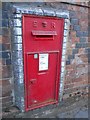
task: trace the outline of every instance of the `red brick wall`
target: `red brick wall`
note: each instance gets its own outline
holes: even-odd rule
[[[76,95],[80,95],[85,94],[88,92],[88,86],[87,88],[88,82],[88,51],[90,51],[88,48],[90,45],[90,43],[88,43],[88,8],[84,7],[69,5],[70,4],[66,4],[60,3],[62,4],[55,3],[51,3],[51,6],[56,8],[56,6],[61,9],[68,10],[70,13],[70,29],[69,38],[67,46],[67,50],[66,69],[65,81],[64,88],[63,99],[65,99],[72,96]]]
[[[88,8],[87,8],[76,6],[67,5],[67,9],[73,12],[74,12],[76,13],[72,15],[70,21],[71,19],[70,36],[69,43],[67,51],[67,55],[69,56],[70,55],[74,55],[74,59],[71,58],[70,61],[70,65],[67,65],[66,68],[66,74],[65,81],[64,94],[63,98],[65,98],[67,94],[67,97],[77,95],[79,94],[80,95],[87,93],[88,91],[87,84],[88,86],[88,46],[89,48],[88,39]],[[72,23],[74,18],[77,19],[77,23],[74,24]],[[69,52],[69,50],[71,47],[71,52]],[[75,51],[77,51],[75,55],[74,54]]]
[[[6,4],[2,4],[2,20],[0,20],[1,23],[2,21],[2,24],[0,26],[0,46],[2,46],[2,51],[0,48],[0,56],[1,54],[0,61],[0,75],[1,73],[0,78],[0,88],[2,85],[2,98],[0,94],[0,100],[2,100],[2,104],[3,108],[9,107],[12,103],[12,99],[11,92],[12,87],[11,83],[12,79],[12,73],[11,58],[11,41],[10,34],[9,25],[8,18],[8,14],[7,9],[8,11],[8,6]]]

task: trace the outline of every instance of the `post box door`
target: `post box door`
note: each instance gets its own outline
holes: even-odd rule
[[[22,23],[23,25],[22,32],[23,30],[23,45],[24,63],[24,69],[25,87],[25,104],[26,110],[30,110],[36,108],[46,105],[56,103],[58,103],[59,85],[59,83],[61,59],[62,48],[63,36],[64,20],[59,18],[52,17],[48,17],[29,15],[23,15]]]
[[[52,102],[56,102],[56,90],[57,74],[57,65],[58,57],[58,53],[43,53],[39,54],[35,53],[36,54],[28,54],[27,57],[27,84],[28,88],[27,86],[28,91],[27,89],[28,95],[27,94],[28,98],[28,107],[34,107],[38,105],[42,105],[46,103]]]

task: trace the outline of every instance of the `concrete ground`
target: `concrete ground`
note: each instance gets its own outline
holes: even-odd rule
[[[89,118],[88,102],[88,97],[85,95],[81,96],[76,96],[63,101],[58,105],[52,105],[45,107],[43,107],[43,108],[30,111],[23,113],[22,113],[17,109],[14,107],[12,107],[8,110],[4,112],[3,113],[3,118],[82,118],[86,119],[84,118]]]

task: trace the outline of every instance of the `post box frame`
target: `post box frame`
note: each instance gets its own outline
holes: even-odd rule
[[[9,21],[11,25],[11,34],[12,32],[11,36],[13,48],[11,49],[13,50],[12,55],[12,59],[14,75],[14,81],[16,81],[14,85],[17,86],[17,89],[14,90],[15,105],[23,112],[25,111],[25,98],[24,83],[24,79],[23,74],[24,74],[23,69],[23,65],[22,50],[23,52],[22,45],[22,18],[23,14],[32,15],[49,16],[55,17],[58,18],[64,18],[65,20],[64,32],[63,41],[63,47],[62,54],[64,57],[66,49],[65,47],[64,49],[64,44],[66,47],[66,44],[68,40],[68,36],[70,23],[69,16],[69,12],[65,10],[58,10],[54,9],[50,10],[48,7],[48,9],[44,8],[39,8],[33,9],[32,5],[31,8],[27,5],[28,6],[24,8],[23,6],[21,7],[17,5],[14,5],[10,8],[13,9],[12,14],[10,10],[11,16],[10,15],[11,19],[13,15],[13,19],[12,19]],[[65,73],[63,73],[63,72],[65,68],[65,67],[62,66],[62,61],[61,64],[62,67],[61,70],[61,75],[60,79],[61,77],[60,89],[61,93],[60,91],[60,100],[62,100],[63,91],[64,79]],[[16,58],[16,59],[13,57],[14,55]],[[17,78],[17,82],[16,80]],[[18,83],[18,87],[17,85]]]

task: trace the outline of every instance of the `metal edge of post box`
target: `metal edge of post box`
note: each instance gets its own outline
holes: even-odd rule
[[[25,86],[25,109],[26,111],[30,110],[44,106],[52,104],[57,104],[58,102],[59,91],[60,77],[60,68],[61,64],[62,48],[63,39],[64,25],[64,19],[62,18],[51,17],[43,16],[29,15],[23,14],[22,19],[23,47],[24,65],[24,76],[25,82],[24,80]]]

